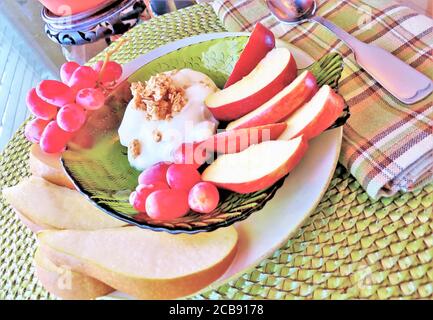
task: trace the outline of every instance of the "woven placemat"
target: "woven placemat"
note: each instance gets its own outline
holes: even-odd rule
[[[197,299],[258,299],[329,298],[336,299],[359,298],[379,299],[396,298],[433,298],[433,184],[413,193],[398,194],[394,197],[375,201],[370,200],[360,186],[343,168],[339,166],[327,191],[318,207],[293,238],[284,246],[252,271],[218,289],[193,297]],[[1,200],[0,237],[0,299],[54,299],[40,285],[34,275],[32,259],[35,248],[35,238],[19,221],[9,207]],[[225,31],[208,5],[199,5],[151,20],[131,30],[126,36],[132,40],[113,57],[121,62],[126,62],[147,51],[173,40],[201,33]],[[1,187],[14,185],[29,174],[27,164],[29,143],[24,139],[21,128],[8,145],[0,158]]]

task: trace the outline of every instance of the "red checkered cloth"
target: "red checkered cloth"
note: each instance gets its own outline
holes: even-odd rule
[[[399,191],[411,191],[433,181],[433,94],[416,104],[408,106],[399,102],[356,64],[350,49],[325,28],[314,22],[309,22],[296,26],[289,26],[278,22],[268,9],[264,1],[254,0],[215,0],[212,4],[215,11],[229,31],[251,31],[258,20],[271,30],[279,37],[299,47],[316,59],[331,51],[337,51],[344,57],[345,67],[340,83],[339,92],[345,99],[351,110],[351,117],[345,127],[340,162],[349,170],[372,198],[392,195]],[[389,1],[323,1],[317,1],[318,7],[317,14],[330,20],[361,40],[382,47],[433,79],[433,20],[408,8]]]

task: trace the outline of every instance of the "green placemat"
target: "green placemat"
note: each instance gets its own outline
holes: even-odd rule
[[[331,298],[336,299],[359,298],[379,299],[394,298],[423,298],[428,299],[433,297],[433,185],[429,185],[419,192],[399,194],[394,197],[375,201],[370,200],[360,186],[343,168],[339,166],[325,195],[316,210],[288,243],[246,275],[217,289],[194,297],[196,299],[267,299]],[[18,221],[11,209],[2,200],[0,224],[0,299],[50,299],[54,298],[40,286],[34,274],[32,259],[35,248],[34,236]],[[157,18],[136,27],[126,35],[132,40],[113,57],[121,62],[126,62],[145,52],[168,42],[185,37],[202,33],[225,31],[208,5],[200,5]],[[29,143],[24,139],[21,128],[10,142],[0,157],[0,178],[2,187],[15,185],[28,174],[27,164]]]

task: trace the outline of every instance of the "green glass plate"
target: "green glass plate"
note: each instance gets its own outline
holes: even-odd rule
[[[143,214],[137,213],[129,203],[129,194],[136,189],[139,172],[130,166],[127,157],[127,148],[120,144],[117,132],[127,105],[131,97],[130,82],[148,80],[153,74],[174,69],[190,68],[207,74],[219,87],[223,86],[248,39],[248,35],[242,34],[218,33],[186,38],[154,50],[125,65],[124,70],[124,80],[111,94],[103,108],[89,113],[87,122],[65,151],[61,160],[65,170],[79,191],[104,212],[132,224],[157,231],[166,231],[172,233],[194,233],[214,230],[220,227],[225,227],[246,218],[254,212],[260,210],[275,194],[284,182],[284,178],[265,190],[249,194],[239,194],[224,190],[220,191],[221,199],[218,207],[210,214],[199,214],[192,212],[181,218],[169,222],[154,220]],[[320,85],[328,84],[336,88],[343,68],[341,55],[329,54],[308,68],[317,76]],[[342,125],[348,117],[348,109],[337,122],[333,127]]]

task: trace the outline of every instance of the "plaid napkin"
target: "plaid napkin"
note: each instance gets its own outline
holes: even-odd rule
[[[340,161],[354,176],[372,198],[394,195],[397,191],[409,191],[433,181],[433,96],[431,95],[417,104],[408,106],[400,103],[357,65],[349,48],[325,28],[315,22],[307,23],[297,26],[288,26],[278,22],[271,14],[263,0],[214,0],[211,5],[229,31],[250,31],[259,20],[279,37],[299,47],[316,59],[331,51],[336,51],[344,56],[345,67],[340,83],[339,93],[344,97],[351,110],[351,117],[344,127],[344,135]],[[316,0],[318,7],[317,14],[327,18],[364,42],[377,45],[391,52],[402,60],[426,74],[429,78],[433,78],[433,20],[425,16],[416,13],[410,9],[396,4],[391,1],[354,1]]]

